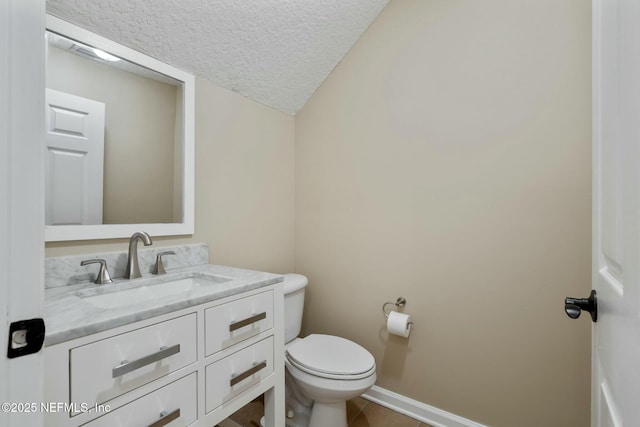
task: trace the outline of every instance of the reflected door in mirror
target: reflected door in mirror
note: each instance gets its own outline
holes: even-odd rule
[[[103,206],[103,183],[105,104],[89,99],[50,89],[46,89],[46,119],[47,123],[46,146],[46,225],[79,225],[102,224]]]

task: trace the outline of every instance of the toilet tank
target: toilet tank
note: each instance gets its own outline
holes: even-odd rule
[[[296,338],[300,334],[304,303],[305,288],[308,282],[307,278],[303,275],[290,273],[284,275],[284,280],[283,284],[284,292],[284,312],[285,334],[285,343],[288,343]]]

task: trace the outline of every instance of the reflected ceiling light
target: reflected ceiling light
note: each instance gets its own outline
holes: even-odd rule
[[[119,58],[101,50],[96,48],[92,48],[93,51],[95,55],[101,59],[114,62],[116,61],[120,61],[120,58]]]

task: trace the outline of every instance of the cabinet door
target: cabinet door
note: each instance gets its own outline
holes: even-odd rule
[[[207,356],[245,340],[273,327],[273,292],[269,291],[210,308],[205,311],[205,352]]]
[[[273,338],[269,337],[241,350],[206,367],[206,412],[209,412],[257,384],[273,372]]]
[[[179,427],[186,426],[196,421],[197,415],[197,379],[195,372],[183,378],[142,397],[83,426],[90,427],[139,427],[156,426]]]
[[[194,313],[75,348],[70,351],[70,366],[71,402],[88,404],[89,406],[106,402],[118,396],[184,367],[196,361],[196,313]]]

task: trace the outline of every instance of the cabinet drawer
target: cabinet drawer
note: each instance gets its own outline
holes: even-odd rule
[[[206,378],[206,412],[210,412],[222,404],[257,384],[273,372],[273,337],[269,337],[214,363],[207,366],[205,374]]]
[[[194,313],[75,348],[70,351],[70,400],[75,403],[85,403],[91,406],[96,403],[100,404],[188,365],[196,361],[196,314]]]
[[[273,327],[273,290],[255,295],[210,308],[205,311],[205,352],[207,356],[254,336]]]
[[[141,427],[152,426],[163,418],[167,424],[159,424],[168,427],[177,427],[186,426],[196,421],[197,415],[197,387],[196,372],[185,377],[140,398],[122,407],[84,425],[88,427]]]

